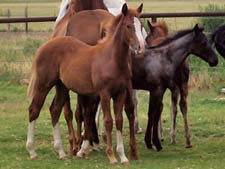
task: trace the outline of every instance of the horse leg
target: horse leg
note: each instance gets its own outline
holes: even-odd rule
[[[100,116],[101,106],[99,105],[97,109],[96,116],[95,117],[95,121],[97,129],[99,129],[99,120]]]
[[[56,94],[53,100],[49,110],[50,110],[52,122],[53,128],[53,129],[54,147],[57,152],[59,155],[59,159],[63,159],[67,156],[66,155],[63,148],[60,131],[59,125],[58,121],[61,113],[62,108],[66,101],[68,101],[68,91],[65,87],[61,82],[58,82],[56,86]]]
[[[154,116],[153,115],[154,111],[153,109],[154,105],[152,99],[152,98],[149,94],[149,100],[148,115],[148,119],[147,128],[145,134],[145,139],[144,137],[146,145],[148,149],[152,149],[152,142],[151,144],[152,132],[153,120]]]
[[[93,100],[93,104],[92,102],[93,106],[91,112],[90,112],[92,119],[91,123],[92,127],[91,126],[92,131],[92,135],[93,139],[92,137],[93,143],[93,150],[98,151],[99,151],[99,144],[98,129],[96,123],[96,113],[98,110],[100,98],[98,97],[94,99]]]
[[[158,88],[150,92],[149,106],[148,119],[148,123],[146,132],[145,137],[145,142],[147,146],[147,148],[151,149],[152,147],[151,140],[152,135],[153,137],[153,139],[152,140],[154,145],[156,146],[158,152],[159,151],[163,148],[162,147],[158,136],[158,124],[161,113],[163,107],[162,103],[163,95],[165,91],[160,88]],[[152,131],[153,132],[153,136],[152,133]],[[152,130],[153,128],[153,131]]]
[[[117,153],[119,156],[122,164],[128,163],[129,162],[124,152],[123,138],[122,134],[123,124],[123,118],[122,113],[124,102],[125,97],[125,93],[122,93],[117,96],[117,97],[113,99],[114,103],[114,109],[116,125],[116,129],[117,129],[116,133],[117,139]]]
[[[164,141],[163,134],[162,120],[162,117],[160,116],[158,127],[158,134],[161,141]]]
[[[75,117],[77,125],[77,141],[78,149],[80,149],[82,142],[82,133],[81,135],[82,131],[82,127],[83,117],[82,113],[83,109],[82,111],[81,100],[82,102],[81,97],[79,94],[77,97],[77,103],[75,113]]]
[[[191,148],[192,147],[190,139],[190,133],[187,117],[187,103],[188,89],[188,85],[187,83],[183,83],[181,89],[181,96],[180,101],[179,105],[180,103],[180,108],[183,116],[184,122],[185,133],[186,141],[186,146],[184,147],[189,148]]]
[[[135,119],[134,110],[134,104],[132,98],[131,93],[132,92],[128,91],[126,96],[125,103],[125,110],[127,117],[129,121],[130,138],[130,150],[131,148],[130,153],[130,157],[135,160],[137,160],[139,157],[137,149],[137,145],[135,135],[134,123]]]
[[[132,97],[134,105],[135,120],[134,124],[135,128],[134,126],[135,130],[136,135],[137,134],[141,134],[142,132],[142,128],[140,128],[138,120],[137,107],[138,102],[137,99],[136,90],[132,90]]]
[[[68,128],[69,134],[69,135],[70,151],[71,155],[76,155],[77,151],[78,151],[77,142],[75,135],[75,134],[72,121],[73,119],[73,113],[71,109],[70,102],[69,92],[67,98],[68,101],[65,103],[64,108],[64,116],[66,120]]]
[[[78,108],[76,112],[78,116],[76,117],[80,118],[77,120],[80,120],[78,126],[79,124],[79,135],[81,139],[82,121],[84,122],[84,131],[83,138],[80,150],[77,152],[77,156],[81,158],[82,158],[88,155],[89,154],[90,142],[92,141],[89,136],[90,131],[91,129],[90,124],[91,126],[90,113],[89,115],[90,111],[89,110],[91,105],[90,104],[90,100],[89,102],[88,96],[78,95]]]
[[[100,114],[101,110],[102,110],[100,105],[99,104],[95,118],[95,120],[98,131],[102,132],[101,133],[103,141],[106,143],[106,134],[105,127],[103,126],[100,131],[99,127],[100,126],[99,123]]]
[[[171,110],[171,115],[172,121],[170,135],[171,140],[171,144],[176,144],[176,125],[177,109],[177,103],[179,94],[179,90],[176,86],[172,91],[171,89],[171,95],[172,93],[171,98],[172,103]]]
[[[153,131],[153,143],[156,147],[158,152],[159,151],[162,149],[162,148],[158,134],[158,128],[159,128],[158,126],[161,115],[163,109],[163,105],[162,101],[158,104],[157,113],[156,111],[154,116]]]
[[[34,130],[36,119],[39,117],[40,111],[44,103],[46,96],[51,88],[48,88],[48,89],[36,92],[29,107],[29,120],[28,129],[27,138],[26,147],[30,155],[31,160],[32,159],[34,159],[38,158],[37,154],[34,147]]]
[[[113,151],[112,142],[112,136],[113,120],[111,115],[110,106],[110,101],[111,97],[109,93],[106,91],[104,91],[100,93],[101,104],[103,112],[104,118],[104,123],[106,131],[106,137],[107,141],[106,152],[110,161],[111,164],[113,164],[117,163],[117,159],[116,159]]]

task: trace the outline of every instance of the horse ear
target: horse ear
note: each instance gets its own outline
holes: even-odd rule
[[[154,31],[154,28],[148,19],[147,22],[147,23],[151,33],[152,32]]]
[[[143,7],[143,3],[137,8],[137,12],[140,14],[142,11]]]
[[[122,13],[125,17],[127,15],[128,11],[128,7],[126,3],[125,3],[122,8]]]
[[[204,29],[204,27],[202,26],[198,26],[200,25],[196,24],[193,29],[196,34],[197,34],[203,31]]]

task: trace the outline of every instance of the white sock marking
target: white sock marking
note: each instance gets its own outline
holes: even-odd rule
[[[129,162],[126,156],[125,157],[123,142],[123,137],[121,131],[117,130],[116,134],[117,138],[117,149],[116,149],[121,161],[121,163],[125,163]]]
[[[59,125],[57,122],[56,124],[53,128],[53,133],[54,143],[54,147],[57,152],[58,152],[60,160],[61,159],[66,157],[66,155],[63,148],[62,143],[60,131]]]
[[[83,140],[83,142],[81,146],[81,148],[79,152],[77,152],[77,156],[81,158],[82,158],[89,153],[89,147],[90,143],[89,145],[89,140]]]
[[[34,143],[34,134],[35,120],[33,121],[28,124],[28,129],[27,138],[26,147],[30,155],[30,158],[33,159],[37,157],[37,153],[35,152]]]

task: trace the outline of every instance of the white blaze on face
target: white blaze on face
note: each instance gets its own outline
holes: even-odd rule
[[[115,16],[119,15],[121,12],[122,7],[125,2],[126,4],[126,1],[124,0],[103,0],[104,4],[107,8],[109,12]]]
[[[134,17],[134,23],[136,35],[139,41],[140,46],[140,50],[139,53],[143,53],[145,50],[145,38],[143,37],[142,30],[142,26],[138,18]]]
[[[64,17],[67,12],[68,9],[67,8],[68,5],[70,4],[71,0],[62,0],[60,7],[59,13],[57,17],[55,22],[55,26],[58,24],[60,20]]]

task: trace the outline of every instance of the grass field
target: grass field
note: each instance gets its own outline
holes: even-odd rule
[[[180,112],[178,113],[177,136],[177,145],[170,145],[169,134],[171,121],[170,116],[170,93],[167,92],[164,99],[163,124],[165,140],[162,144],[164,148],[162,152],[157,152],[154,150],[147,150],[143,140],[144,134],[137,135],[139,153],[141,158],[137,161],[130,161],[130,165],[124,166],[119,164],[115,166],[110,166],[105,152],[105,144],[101,143],[101,152],[92,152],[87,159],[79,159],[71,157],[63,161],[58,159],[53,147],[52,129],[50,115],[48,109],[54,94],[52,93],[48,97],[36,125],[35,143],[40,159],[36,161],[30,160],[25,147],[28,119],[28,107],[30,102],[26,97],[27,85],[21,85],[21,79],[29,77],[32,59],[37,48],[50,37],[52,30],[53,23],[36,23],[28,25],[31,31],[27,34],[20,31],[24,29],[24,24],[12,24],[12,29],[15,32],[3,32],[7,29],[7,25],[0,24],[0,131],[0,168],[5,169],[45,168],[82,169],[109,169],[131,168],[140,169],[221,169],[225,166],[225,113],[224,109],[225,103],[225,96],[220,94],[219,90],[225,86],[224,70],[225,62],[220,56],[220,62],[217,68],[209,68],[207,64],[195,57],[191,57],[190,61],[191,72],[189,102],[189,109],[188,114],[191,132],[193,148],[189,149],[184,149],[184,134],[182,117]],[[208,3],[225,4],[225,0],[217,0],[213,1],[203,0],[177,1],[158,1],[144,0],[144,12],[184,12],[199,11],[199,5],[207,5]],[[59,0],[29,0],[28,6],[29,16],[55,16],[58,12]],[[7,9],[11,10],[13,16],[23,16],[23,12],[26,5],[25,1],[19,0],[0,0],[0,17],[4,17]],[[147,121],[148,94],[142,91],[138,93],[138,108],[141,127],[145,130]],[[182,18],[165,20],[169,25],[170,30],[174,30],[184,28],[188,28],[194,23],[195,19]],[[68,150],[67,133],[68,133],[63,115],[60,120],[63,143],[66,150]],[[125,146],[126,155],[129,155],[128,136],[128,124],[125,118],[124,130]],[[75,109],[76,97],[73,93],[72,98],[72,107]],[[129,1],[130,6],[136,6],[141,1]],[[115,132],[114,135],[114,144],[115,142]]]

